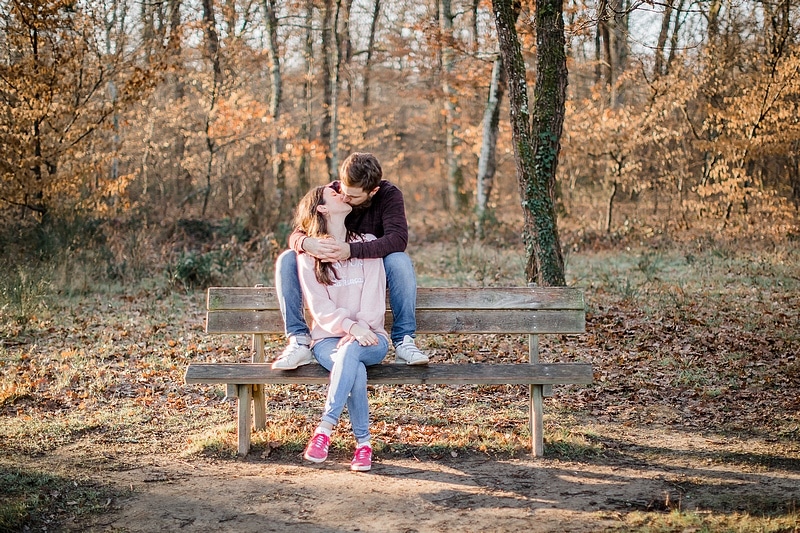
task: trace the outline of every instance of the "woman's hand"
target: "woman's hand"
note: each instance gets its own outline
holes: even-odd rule
[[[360,344],[362,346],[378,345],[378,339],[377,334],[372,331],[357,324],[354,324],[350,329],[349,334],[342,338],[336,346],[339,347],[349,342],[354,340]]]

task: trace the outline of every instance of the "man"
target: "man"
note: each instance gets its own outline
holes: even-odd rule
[[[416,347],[414,339],[416,328],[416,278],[412,262],[405,252],[408,239],[408,229],[402,193],[397,187],[382,178],[382,169],[376,157],[368,153],[352,153],[340,166],[340,180],[332,182],[331,186],[344,195],[353,209],[344,222],[347,229],[356,233],[374,235],[377,239],[367,242],[340,242],[331,238],[319,239],[306,236],[304,232],[295,229],[289,239],[289,249],[279,256],[276,263],[276,289],[289,343],[281,355],[272,365],[273,369],[290,370],[315,361],[310,348],[310,332],[304,316],[302,296],[297,270],[297,253],[307,253],[324,261],[345,261],[352,258],[384,258],[390,305],[393,315],[391,341],[395,348],[396,359],[410,365],[421,365],[429,363],[429,358]]]

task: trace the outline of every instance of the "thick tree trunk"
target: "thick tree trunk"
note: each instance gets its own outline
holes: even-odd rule
[[[525,67],[515,26],[516,17],[510,0],[493,0],[493,8],[503,61],[507,71],[512,130],[518,178],[525,222],[523,233],[527,257],[526,275],[528,281],[548,286],[565,286],[563,258],[557,230],[554,197],[555,176],[564,116],[567,79],[564,30],[562,14],[562,0],[542,0],[537,3],[536,20],[538,73],[534,96],[535,105],[533,127],[530,120]]]

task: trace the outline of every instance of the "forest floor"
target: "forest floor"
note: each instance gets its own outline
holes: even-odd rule
[[[543,360],[592,362],[596,381],[590,386],[562,386],[545,403],[545,457],[530,456],[525,387],[430,386],[372,387],[375,463],[371,473],[351,473],[348,468],[352,448],[344,420],[326,464],[309,466],[300,455],[323,402],[324,387],[274,386],[268,392],[268,429],[255,433],[251,454],[236,458],[235,407],[217,387],[184,385],[181,378],[188,362],[248,360],[250,347],[247,337],[216,338],[203,333],[204,292],[142,287],[69,297],[29,315],[26,321],[4,318],[0,349],[0,531],[472,531],[800,531],[800,256],[796,247],[765,250],[684,249],[578,253],[569,258],[569,284],[587,291],[587,334],[542,340]],[[423,284],[517,284],[500,270],[520,262],[475,249],[460,251],[460,265],[438,264],[428,257],[454,256],[451,250],[428,250],[414,258]],[[526,340],[507,335],[457,339],[421,336],[418,342],[440,360],[521,359]],[[271,339],[270,349],[279,350],[281,339]]]

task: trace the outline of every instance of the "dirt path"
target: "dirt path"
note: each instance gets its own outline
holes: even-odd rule
[[[353,473],[348,470],[349,457],[335,456],[321,466],[309,466],[295,456],[252,457],[242,460],[181,459],[172,454],[126,457],[123,450],[94,456],[84,447],[62,448],[57,454],[41,459],[57,470],[80,469],[125,494],[109,505],[110,511],[85,523],[66,524],[70,530],[147,532],[158,531],[206,532],[211,531],[261,532],[266,531],[354,531],[397,532],[478,531],[593,532],[623,527],[623,517],[635,510],[708,509],[718,513],[763,512],[800,499],[800,463],[796,450],[773,450],[768,442],[724,442],[699,435],[649,431],[621,433],[607,443],[615,452],[579,462],[529,458],[499,459],[475,455],[435,459],[378,457],[371,473]]]

